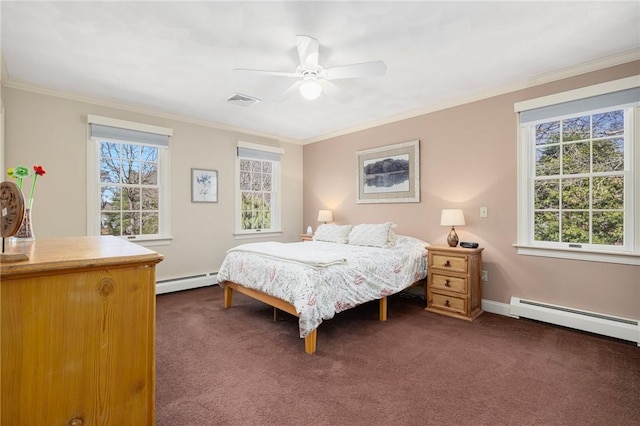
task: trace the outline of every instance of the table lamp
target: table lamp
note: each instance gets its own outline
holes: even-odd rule
[[[457,233],[455,231],[455,226],[465,225],[465,221],[463,211],[462,209],[443,209],[441,215],[441,226],[451,226],[451,230],[447,238],[447,242],[449,246],[453,247],[457,246],[459,241]]]
[[[331,210],[319,210],[318,217],[318,222],[323,222],[325,223],[333,221],[332,212]]]

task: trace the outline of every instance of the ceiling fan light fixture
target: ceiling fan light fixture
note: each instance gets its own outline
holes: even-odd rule
[[[315,76],[305,76],[304,81],[299,88],[302,97],[308,100],[314,100],[318,98],[322,92],[322,86],[318,82]]]

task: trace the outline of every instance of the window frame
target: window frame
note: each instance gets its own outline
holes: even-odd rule
[[[282,210],[282,157],[278,160],[261,160],[264,161],[271,161],[272,165],[272,197],[271,228],[267,230],[262,229],[242,230],[242,198],[240,186],[240,159],[250,159],[250,157],[240,156],[240,148],[244,148],[256,151],[261,151],[267,154],[275,154],[281,157],[285,151],[281,148],[260,144],[238,141],[236,149],[235,162],[235,198],[234,221],[235,225],[234,236],[237,239],[258,238],[279,235],[283,233],[281,226]]]
[[[543,97],[516,103],[513,110],[518,114],[517,131],[518,135],[517,146],[517,176],[518,180],[517,197],[517,241],[514,245],[518,250],[518,255],[526,255],[633,265],[640,265],[640,200],[640,105],[624,106],[631,109],[631,119],[627,121],[625,116],[625,131],[630,142],[625,148],[625,168],[623,173],[625,177],[625,205],[624,209],[625,231],[625,246],[598,249],[591,246],[587,248],[569,247],[568,243],[539,242],[533,240],[533,222],[532,217],[534,210],[533,186],[535,166],[534,151],[532,147],[531,125],[521,125],[520,113],[537,108],[541,108],[623,90],[640,87],[640,75],[613,81]],[[544,121],[551,121],[562,118],[562,114]]]
[[[106,141],[111,141],[116,143],[131,144],[146,146],[153,146],[158,148],[158,164],[159,172],[158,176],[159,204],[158,208],[159,218],[159,234],[149,235],[141,235],[119,236],[117,237],[146,246],[152,246],[167,245],[172,240],[170,210],[171,203],[170,170],[170,147],[113,138],[92,138],[90,124],[96,124],[130,130],[164,135],[170,137],[174,134],[172,129],[93,115],[88,115],[87,138],[88,142],[87,147],[87,236],[100,236],[100,219],[101,215],[100,204],[101,195],[99,174],[100,170],[100,143]]]

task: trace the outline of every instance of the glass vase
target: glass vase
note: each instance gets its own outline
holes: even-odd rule
[[[20,242],[21,241],[31,241],[35,240],[35,236],[33,231],[32,222],[32,217],[31,215],[32,211],[33,199],[29,199],[26,204],[25,209],[25,213],[19,229],[13,237],[14,241]]]

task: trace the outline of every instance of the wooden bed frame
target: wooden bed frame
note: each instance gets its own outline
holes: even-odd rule
[[[224,303],[224,307],[229,309],[232,305],[233,291],[235,290],[239,292],[271,306],[274,308],[274,320],[276,319],[277,309],[284,311],[297,317],[299,316],[294,306],[283,300],[260,291],[248,288],[234,282],[228,281],[223,281]],[[304,338],[305,342],[305,353],[312,354],[316,352],[317,340],[317,328]],[[379,317],[380,321],[387,321],[387,297],[379,298]],[[418,284],[424,280],[420,280],[412,284],[410,287]]]

